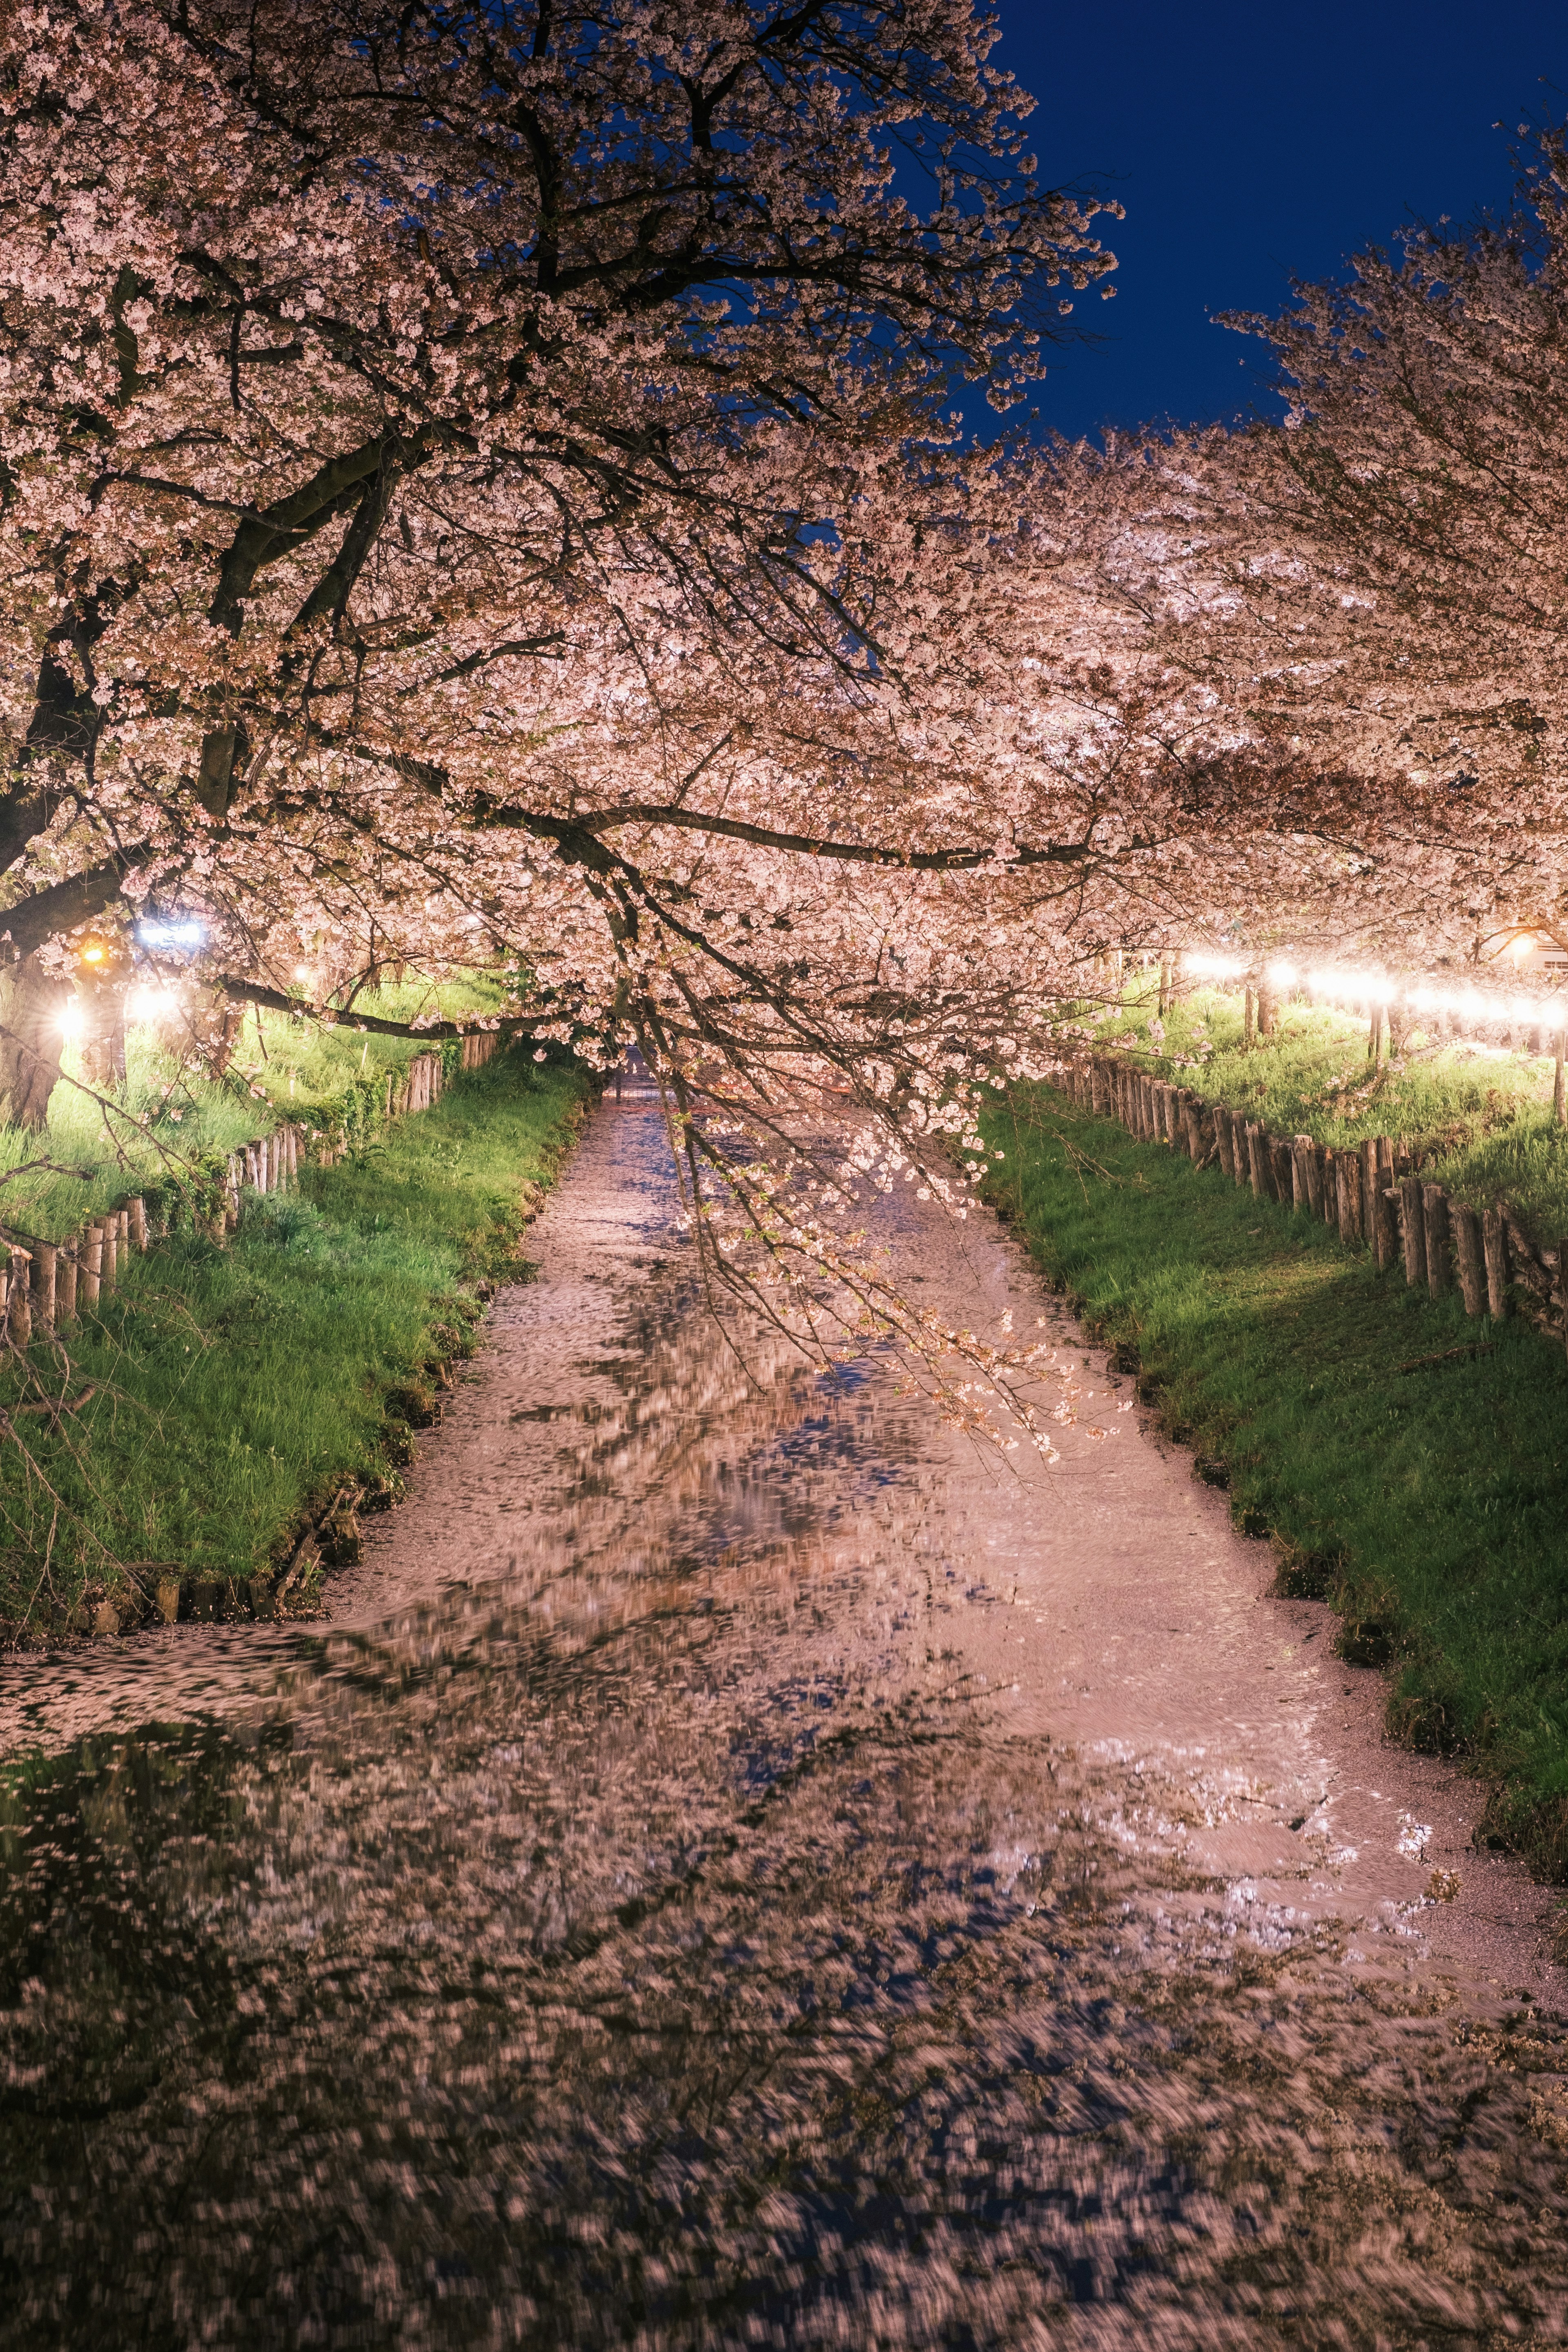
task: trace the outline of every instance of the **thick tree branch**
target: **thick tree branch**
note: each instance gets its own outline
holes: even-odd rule
[[[488,1018],[477,1016],[467,1021],[443,1021],[417,1026],[361,1013],[341,1013],[330,1006],[318,1006],[262,984],[225,974],[216,974],[212,982],[234,1001],[258,1004],[266,1009],[309,1017],[326,1026],[338,1026],[419,1042],[437,1042],[485,1032],[492,1025]],[[508,1038],[533,1035],[534,1024],[521,1016],[508,1016],[500,1021],[498,1033]]]

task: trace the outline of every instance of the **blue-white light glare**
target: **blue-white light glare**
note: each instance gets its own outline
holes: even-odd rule
[[[195,918],[150,919],[138,923],[135,933],[140,943],[150,948],[193,948],[200,946],[205,935],[205,925]]]

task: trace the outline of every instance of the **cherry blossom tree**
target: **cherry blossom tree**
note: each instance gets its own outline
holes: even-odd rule
[[[758,649],[851,677],[877,665],[879,615],[835,585],[832,541],[857,485],[931,434],[955,375],[1006,404],[1035,374],[1058,305],[1111,266],[1090,232],[1095,204],[1044,185],[1017,126],[1027,102],[984,62],[995,28],[949,0],[886,8],[818,0],[784,11],[717,4],[615,8],[187,5],[47,4],[15,12],[0,58],[7,140],[0,274],[5,773],[0,824],[9,946],[0,1077],[24,1117],[47,1099],[63,933],[162,896],[208,905],[230,977],[264,983],[274,933],[351,958],[522,947],[535,969],[578,957],[591,919],[606,970],[626,914],[574,805],[595,751],[621,761],[682,657],[743,671]],[[815,844],[837,833],[840,811],[821,802],[801,830]],[[511,919],[521,890],[565,929]]]
[[[1406,237],[1394,252],[1366,251],[1341,283],[1302,287],[1286,317],[1235,320],[1271,344],[1289,403],[1288,421],[1218,449],[1194,499],[1234,583],[1233,621],[1215,688],[1277,750],[1279,772],[1327,808],[1367,932],[1415,960],[1477,956],[1512,923],[1537,923],[1568,940],[1568,580],[1561,557],[1568,515],[1568,159],[1560,131],[1548,127],[1531,141],[1512,212],[1468,231],[1444,221]]]

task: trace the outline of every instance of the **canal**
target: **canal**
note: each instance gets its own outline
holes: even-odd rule
[[[1568,2032],[1539,1888],[1468,1841],[1479,1795],[1453,1769],[1382,1747],[1378,1678],[1341,1664],[1325,1608],[1270,1597],[1270,1559],[1158,1437],[993,1220],[898,1203],[881,1231],[901,1277],[956,1324],[1044,1338],[1056,1460],[989,1451],[942,1421],[909,1369],[877,1352],[825,1370],[764,1331],[721,1333],[702,1308],[657,1111],[605,1102],[535,1232],[540,1279],[508,1289],[410,1483],[316,1625],[188,1628],[5,1666],[0,1747],[33,1757],[7,1796],[0,1881],[0,2347],[1487,2346],[1568,2340]]]

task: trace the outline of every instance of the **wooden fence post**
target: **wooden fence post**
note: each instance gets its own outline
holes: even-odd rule
[[[77,1244],[73,1241],[61,1245],[57,1254],[56,1273],[56,1311],[57,1326],[68,1324],[75,1319],[77,1308]]]
[[[147,1247],[147,1230],[144,1198],[135,1195],[127,1202],[128,1229],[131,1244],[139,1253],[144,1253]]]
[[[1506,1226],[1501,1210],[1492,1208],[1482,1212],[1483,1247],[1487,1284],[1489,1310],[1494,1321],[1504,1319],[1509,1312],[1508,1294],[1509,1267]]]
[[[79,1284],[79,1300],[83,1307],[93,1307],[99,1303],[100,1294],[103,1245],[102,1227],[95,1222],[89,1222],[85,1227],[80,1249]]]
[[[1485,1311],[1486,1291],[1479,1220],[1471,1208],[1454,1202],[1450,1212],[1461,1294],[1468,1316],[1479,1316]]]
[[[9,1266],[7,1328],[12,1343],[20,1349],[29,1345],[32,1334],[31,1302],[29,1282],[30,1253],[17,1245],[12,1245],[8,1251]]]
[[[1290,1149],[1291,1171],[1291,1202],[1294,1213],[1300,1213],[1310,1209],[1310,1139],[1299,1133],[1292,1138]]]
[[[1195,1168],[1201,1161],[1204,1155],[1202,1126],[1202,1109],[1198,1098],[1190,1089],[1184,1093],[1184,1107],[1187,1152]]]
[[[1418,1176],[1411,1172],[1403,1179],[1400,1186],[1405,1278],[1411,1287],[1425,1287],[1426,1281],[1425,1216],[1421,1181]]]
[[[1273,1195],[1283,1205],[1294,1207],[1293,1149],[1290,1143],[1269,1136],[1268,1142]]]
[[[1426,1272],[1429,1295],[1435,1299],[1449,1295],[1452,1286],[1452,1273],[1447,1246],[1449,1232],[1448,1201],[1442,1186],[1434,1181],[1422,1186],[1426,1238]]]
[[[1391,1164],[1385,1164],[1381,1151],[1374,1170],[1373,1189],[1371,1202],[1373,1253],[1376,1263],[1381,1269],[1392,1265],[1398,1255],[1399,1244],[1393,1194],[1393,1170]]]
[[[54,1245],[40,1241],[35,1244],[30,1270],[33,1317],[46,1329],[54,1328],[57,1318],[57,1252]]]

